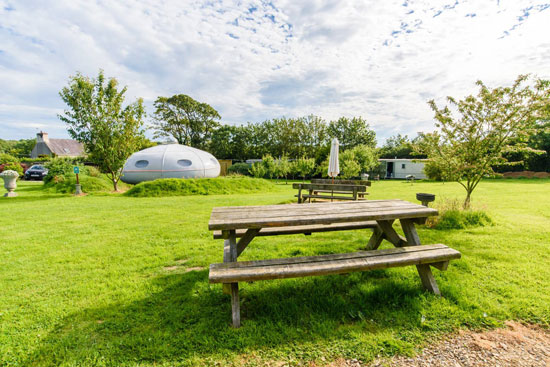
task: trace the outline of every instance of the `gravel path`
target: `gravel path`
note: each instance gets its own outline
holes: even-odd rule
[[[527,326],[514,322],[507,322],[505,328],[479,333],[463,331],[423,350],[421,354],[413,358],[401,357],[395,357],[389,360],[379,360],[367,365],[371,367],[471,367],[509,367],[550,367],[550,331],[534,326]],[[356,360],[347,360],[345,366],[365,366]]]

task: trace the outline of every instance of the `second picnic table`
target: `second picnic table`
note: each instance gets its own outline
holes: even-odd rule
[[[231,293],[232,303],[233,326],[240,327],[240,313],[238,289],[238,282],[319,275],[335,274],[399,266],[416,265],[420,278],[425,289],[436,294],[440,293],[430,267],[446,270],[449,260],[460,258],[460,253],[444,245],[434,245],[422,246],[415,227],[416,223],[424,223],[427,217],[438,214],[437,210],[402,200],[373,200],[347,202],[252,206],[217,207],[213,209],[209,223],[209,229],[214,231],[214,238],[225,238],[223,263],[210,265],[209,279],[211,283],[224,283],[226,292]],[[270,236],[275,235],[347,230],[371,227],[373,232],[369,240],[365,242],[367,250],[353,253],[241,262],[237,262],[238,257],[256,236]],[[377,250],[384,238],[397,247],[393,249]],[[399,220],[405,236],[400,236],[392,227],[394,220]]]

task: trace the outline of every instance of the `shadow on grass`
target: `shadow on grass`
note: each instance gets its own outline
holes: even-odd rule
[[[264,348],[287,347],[293,349],[297,344],[327,340],[346,339],[345,328],[354,327],[367,333],[387,333],[397,326],[413,327],[421,306],[423,296],[420,286],[404,280],[397,282],[395,277],[390,278],[384,270],[346,275],[265,282],[241,285],[241,312],[243,326],[239,329],[231,329],[230,297],[221,293],[221,284],[207,284],[207,270],[159,277],[152,280],[153,289],[162,289],[148,297],[128,304],[115,304],[104,308],[86,309],[62,319],[33,353],[25,365],[135,365],[138,361],[142,363],[187,363],[194,358],[221,358]]]

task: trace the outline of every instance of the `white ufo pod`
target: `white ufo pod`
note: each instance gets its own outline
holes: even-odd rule
[[[144,181],[148,181],[163,178],[213,178],[219,176],[220,172],[220,167],[219,163],[215,157],[209,153],[192,147],[176,144],[169,144],[165,145],[158,145],[135,153],[129,157],[124,166],[121,178],[123,182],[135,184]]]

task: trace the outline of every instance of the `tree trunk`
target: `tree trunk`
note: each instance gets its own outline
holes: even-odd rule
[[[467,195],[465,200],[463,206],[464,209],[468,209],[470,208],[471,196],[471,191],[467,191]]]
[[[114,178],[112,179],[114,190],[116,193],[118,190],[118,186],[117,188],[118,182],[118,180],[115,180]]]

